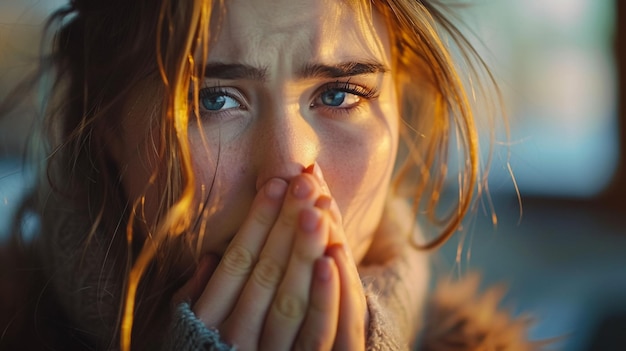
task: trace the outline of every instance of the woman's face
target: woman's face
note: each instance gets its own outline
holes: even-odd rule
[[[316,161],[342,214],[346,234],[357,259],[362,257],[377,227],[388,191],[397,148],[399,115],[391,63],[389,37],[384,19],[374,12],[373,22],[366,14],[357,14],[355,7],[342,0],[231,0],[226,2],[219,26],[215,23],[210,32],[215,38],[210,47],[204,80],[200,83],[199,118],[190,117],[189,136],[196,179],[198,204],[206,201],[211,210],[203,240],[203,251],[221,254],[235,234],[246,216],[258,189],[271,178],[278,177],[288,181]],[[127,168],[124,184],[130,196],[140,196],[149,174],[138,160],[146,159],[146,146],[133,148],[139,151],[120,157]],[[134,142],[145,128],[125,123],[124,143]]]

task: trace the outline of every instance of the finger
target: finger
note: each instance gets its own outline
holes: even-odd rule
[[[276,349],[291,348],[296,338],[305,317],[309,303],[309,294],[313,277],[313,268],[317,259],[323,256],[328,240],[328,220],[324,217],[325,213],[319,209],[313,207],[302,210],[299,216],[298,228],[285,275],[279,287],[265,321],[260,347],[267,349]]]
[[[336,203],[333,198],[327,195],[322,195],[316,200],[315,207],[327,211],[331,219],[330,224],[330,233],[328,245],[339,244],[345,242],[344,238],[341,215],[338,210]]]
[[[337,266],[340,273],[341,290],[340,299],[340,316],[336,342],[334,346],[336,350],[352,349],[356,350],[364,348],[365,342],[365,330],[367,330],[369,316],[361,282],[354,259],[348,249],[348,245],[343,228],[343,220],[337,203],[331,195],[318,163],[311,166],[311,173],[315,175],[327,192],[319,198],[315,205],[328,211],[332,220],[330,224],[330,239],[329,246],[336,246],[328,251],[338,260]]]
[[[306,173],[312,174],[317,181],[321,188],[322,194],[318,200],[318,203],[316,203],[316,207],[328,209],[334,221],[337,225],[342,226],[342,217],[338,206],[336,202],[333,198],[331,194],[330,189],[326,181],[322,172],[321,168],[317,162],[316,162],[304,170],[305,174]]]
[[[356,266],[350,256],[345,245],[332,245],[327,249],[326,254],[334,259],[338,269],[340,285],[340,301],[339,320],[337,328],[337,336],[333,350],[360,350],[364,349],[365,343],[365,332],[368,321],[368,317],[367,306],[362,286],[357,271]]]
[[[321,257],[315,261],[314,272],[314,276],[310,293],[310,302],[307,311],[306,317],[301,328],[294,346],[295,350],[331,350],[336,336],[336,332],[339,309],[339,278],[337,268],[332,258],[328,257]]]
[[[332,196],[319,166],[316,162],[309,170],[321,184],[322,189],[326,190],[316,203],[317,207],[322,208],[328,211],[332,220],[330,224],[330,240],[328,253],[335,259],[339,272],[341,292],[340,297],[340,316],[336,342],[334,348],[338,350],[354,350],[363,349],[365,344],[365,331],[368,325],[368,315],[367,306],[356,264],[348,248],[348,244],[343,229],[343,220],[337,203]]]
[[[232,312],[228,317],[223,328],[225,334],[232,339],[246,344],[255,345],[261,338],[261,334],[267,314],[287,268],[298,223],[298,214],[305,208],[313,208],[314,201],[319,195],[319,188],[311,175],[302,174],[292,179],[280,212],[261,251],[259,258]],[[322,248],[320,255],[324,253]]]
[[[322,194],[329,195],[331,194],[327,183],[326,182],[322,172],[321,168],[317,162],[313,162],[315,163],[311,165],[304,169],[303,173],[307,173],[313,175],[318,182],[321,187],[322,193]]]
[[[228,247],[217,268],[194,307],[194,311],[206,325],[212,327],[221,324],[232,310],[257,260],[264,243],[280,211],[288,185],[284,180],[275,178],[269,180],[263,187],[253,202],[250,214],[243,223],[241,228]]]
[[[192,306],[200,296],[203,290],[217,266],[218,262],[217,256],[209,254],[210,255],[205,255],[200,259],[192,276],[172,297],[172,304],[175,306],[183,302],[189,302]]]

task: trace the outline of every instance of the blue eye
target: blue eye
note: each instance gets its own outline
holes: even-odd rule
[[[326,105],[329,106],[337,107],[342,105],[346,97],[347,93],[343,91],[331,90],[329,90],[322,93],[320,99],[321,97],[321,102]]]
[[[346,89],[333,89],[331,88],[320,93],[318,99],[319,103],[328,107],[333,108],[347,109],[355,106],[359,104],[361,100],[362,95],[355,91],[346,91]]]
[[[237,100],[225,92],[219,91],[210,91],[214,89],[202,89],[199,94],[199,102],[202,108],[206,109],[207,111],[216,112],[230,109],[235,108],[241,108],[242,106]]]
[[[361,85],[353,84],[349,82],[341,82],[330,83],[325,85],[317,92],[315,97],[310,106],[312,108],[326,108],[331,110],[344,111],[349,111],[361,105],[364,102],[361,100],[368,100],[378,97],[378,92],[374,89],[365,87]]]

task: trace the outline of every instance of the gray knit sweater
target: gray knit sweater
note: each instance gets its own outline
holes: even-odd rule
[[[191,310],[189,304],[183,303],[176,308],[174,321],[171,329],[168,342],[164,345],[164,350],[172,350],[195,351],[197,350],[218,351],[237,350],[236,346],[229,345],[220,339],[219,331],[206,328],[202,322],[197,318]],[[393,332],[392,326],[382,312],[376,301],[376,298],[368,298],[368,305],[370,312],[370,324],[368,333],[366,346],[367,350],[397,350],[408,349],[408,345],[402,345]]]

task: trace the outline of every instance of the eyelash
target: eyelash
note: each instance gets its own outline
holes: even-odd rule
[[[347,114],[362,106],[362,101],[355,102],[353,106],[345,107],[335,107],[323,104],[318,102],[323,94],[336,91],[354,95],[365,100],[370,100],[378,97],[379,90],[352,83],[349,81],[338,81],[326,84],[316,91],[313,100],[309,105],[309,109],[322,109],[331,114]],[[229,90],[219,86],[201,88],[198,93],[198,106],[201,114],[209,114],[215,116],[223,114],[232,113],[234,108],[230,108],[222,111],[210,111],[202,107],[202,99],[214,96],[224,96],[234,100],[239,104],[239,109],[243,110],[247,109],[242,97],[238,94],[232,94]]]
[[[342,82],[338,81],[336,82],[327,84],[321,88],[320,94],[331,91],[336,90],[356,95],[362,97],[366,99],[370,99],[375,98],[378,94],[377,89],[367,88],[363,86],[352,83],[350,81]]]
[[[232,113],[233,107],[222,111],[212,111],[207,109],[203,107],[202,100],[206,98],[218,96],[224,96],[236,101],[239,106],[238,109],[243,110],[247,110],[246,104],[242,101],[244,100],[240,94],[234,94],[229,90],[233,90],[233,88],[224,88],[219,85],[216,86],[201,88],[198,93],[198,108],[201,115],[208,114],[214,116],[220,116],[220,115]],[[192,101],[194,97],[190,96],[189,100]]]
[[[379,93],[377,89],[365,87],[364,86],[352,83],[349,81],[338,81],[326,84],[317,91],[315,95],[314,101],[310,103],[309,107],[312,109],[323,109],[332,114],[342,114],[340,115],[348,114],[362,106],[362,101],[356,102],[353,106],[345,107],[333,107],[323,104],[317,102],[323,94],[335,91],[351,94],[363,99],[368,100],[374,99],[378,97]]]

